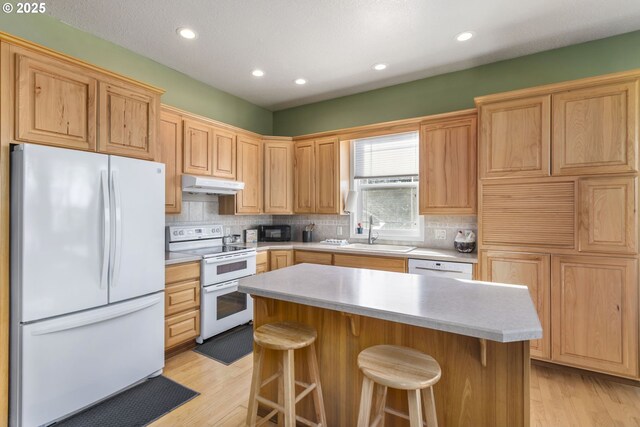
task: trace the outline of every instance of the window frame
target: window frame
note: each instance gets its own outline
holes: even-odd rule
[[[364,184],[372,188],[389,188],[393,187],[402,188],[414,187],[416,190],[416,199],[417,229],[407,230],[379,230],[373,227],[373,234],[378,236],[380,240],[387,240],[409,242],[423,242],[425,237],[424,216],[420,214],[420,197],[419,178],[416,182],[407,183]],[[356,234],[357,218],[357,214],[360,210],[362,206],[362,192],[356,183],[355,174],[355,167],[356,161],[355,148],[357,137],[350,140],[350,188],[357,191],[357,207],[356,212],[349,212],[350,220],[349,219],[350,226],[349,239],[368,239],[368,222],[362,222],[363,234]],[[392,132],[375,136],[381,136],[399,133],[407,133],[405,132]],[[419,175],[404,175],[419,177]]]

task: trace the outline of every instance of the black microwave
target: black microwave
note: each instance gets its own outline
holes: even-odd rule
[[[259,225],[258,228],[258,241],[263,242],[282,242],[291,240],[291,227],[288,225]]]

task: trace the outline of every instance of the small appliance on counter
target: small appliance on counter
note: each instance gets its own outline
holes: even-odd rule
[[[283,242],[291,240],[291,227],[288,225],[259,225],[258,228],[258,242]]]
[[[474,251],[476,246],[476,237],[474,232],[470,230],[465,231],[459,230],[454,241],[454,246],[457,251],[461,253],[470,253]]]
[[[258,241],[258,230],[256,229],[248,229],[244,230],[245,239],[245,243],[257,243]]]

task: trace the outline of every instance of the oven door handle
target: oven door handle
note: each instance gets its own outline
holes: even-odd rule
[[[215,292],[235,287],[239,286],[238,285],[238,281],[229,281],[231,282],[227,282],[216,285],[210,286],[208,286],[204,288],[204,292],[207,293]]]
[[[256,256],[256,252],[251,252],[247,253],[229,256],[222,258],[212,257],[214,258],[208,258],[204,260],[205,264],[218,264],[228,262],[232,262],[238,260],[254,257]]]

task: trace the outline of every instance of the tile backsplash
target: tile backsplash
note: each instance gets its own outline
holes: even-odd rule
[[[287,224],[292,226],[292,240],[302,241],[302,231],[306,225],[313,223],[317,224],[312,237],[315,242],[329,238],[349,239],[355,241],[366,241],[366,235],[361,239],[350,239],[350,226],[349,215],[257,215],[253,216],[241,215],[218,215],[218,197],[216,196],[183,193],[182,210],[180,214],[166,215],[166,225],[198,225],[206,223],[212,223],[221,224],[233,234],[243,234],[244,229],[254,228],[261,224]],[[410,242],[411,245],[442,249],[453,249],[453,242],[458,230],[473,230],[477,235],[477,219],[475,215],[465,216],[424,215],[425,227],[425,235],[424,242]],[[436,230],[444,230],[446,234],[446,239],[435,239]],[[381,239],[377,242],[392,244],[410,244],[402,241],[393,241]],[[340,226],[343,234],[337,234]]]

